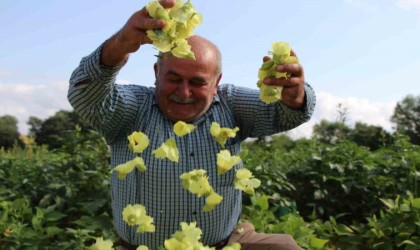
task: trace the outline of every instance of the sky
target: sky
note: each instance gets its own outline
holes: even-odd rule
[[[394,126],[390,120],[396,104],[408,95],[420,96],[420,0],[297,0],[293,1],[273,0],[243,0],[239,1],[213,0],[191,0],[197,11],[203,15],[203,23],[195,29],[195,33],[211,39],[220,49],[223,56],[223,77],[220,83],[229,83],[256,89],[257,75],[263,56],[268,55],[272,42],[284,41],[290,44],[304,68],[306,81],[313,87],[317,95],[317,105],[311,121],[287,133],[293,137],[309,137],[313,126],[323,120],[334,121],[338,119],[338,105],[345,107],[348,112],[347,117],[349,125],[359,122],[382,127],[391,132]],[[82,58],[96,49],[99,45],[122,27],[130,16],[149,2],[140,0],[74,0],[70,1],[48,0],[1,0],[0,5],[0,116],[8,114],[17,117],[19,131],[25,135],[28,131],[27,120],[31,115],[45,120],[59,110],[72,110],[67,100],[68,79]],[[145,45],[132,55],[117,77],[117,82],[152,86],[154,82],[153,66],[157,52],[151,45]]]

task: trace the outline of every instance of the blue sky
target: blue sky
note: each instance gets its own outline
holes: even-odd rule
[[[271,43],[277,41],[288,41],[297,54],[305,70],[306,79],[318,93],[318,105],[312,121],[294,133],[306,136],[312,125],[322,119],[333,120],[337,118],[337,104],[341,103],[348,108],[351,122],[359,121],[392,129],[389,120],[396,103],[409,94],[420,95],[420,0],[299,0],[293,1],[271,0],[213,1],[191,0],[203,17],[203,23],[194,32],[208,38],[218,45],[223,55],[223,82],[256,88],[257,74],[262,58],[271,48]],[[19,128],[23,134],[27,131],[26,121],[29,116],[36,116],[44,119],[60,109],[70,109],[66,99],[67,84],[71,73],[82,57],[88,54],[124,25],[129,16],[150,1],[77,0],[69,1],[41,0],[37,1],[1,0],[0,5],[0,115],[8,114],[15,115],[19,120]],[[152,86],[154,80],[152,68],[157,51],[151,46],[143,46],[139,51],[131,56],[127,65],[123,68],[118,77],[119,82]]]

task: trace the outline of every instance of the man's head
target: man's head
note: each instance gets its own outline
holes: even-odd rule
[[[163,114],[169,119],[173,121],[180,121],[191,122],[205,113],[211,105],[213,97],[217,92],[217,87],[222,76],[221,67],[221,55],[219,49],[212,43],[203,37],[197,36],[191,36],[188,41],[197,60],[176,58],[169,53],[165,53],[161,55],[154,67],[156,80],[156,96],[159,107]]]

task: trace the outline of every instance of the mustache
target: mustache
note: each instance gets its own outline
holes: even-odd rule
[[[180,104],[190,104],[195,102],[195,99],[193,98],[188,98],[184,99],[177,97],[179,96],[172,95],[170,97],[169,95],[169,100],[173,101]]]

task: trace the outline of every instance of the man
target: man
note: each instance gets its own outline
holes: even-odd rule
[[[144,8],[132,15],[122,29],[104,43],[90,55],[82,59],[80,65],[71,75],[68,97],[69,101],[78,113],[89,122],[106,138],[111,150],[111,166],[114,167],[133,159],[136,155],[128,149],[127,136],[134,131],[140,131],[149,136],[150,145],[141,155],[147,167],[145,172],[133,171],[123,180],[118,179],[115,172],[111,178],[111,188],[113,215],[117,232],[121,239],[120,249],[134,249],[139,245],[145,245],[152,249],[158,249],[175,231],[180,230],[180,222],[197,222],[197,226],[202,229],[203,234],[201,239],[204,244],[220,248],[233,242],[242,243],[242,249],[300,249],[289,235],[257,234],[251,224],[240,225],[241,230],[234,230],[241,213],[241,191],[232,188],[236,170],[242,168],[242,163],[237,164],[234,168],[223,175],[218,176],[216,163],[217,155],[222,149],[228,149],[233,156],[240,152],[240,143],[247,138],[274,134],[294,128],[310,119],[315,105],[315,96],[312,89],[304,82],[303,67],[299,64],[280,65],[276,70],[290,73],[291,77],[285,79],[265,78],[265,84],[283,86],[282,101],[268,105],[259,100],[259,91],[230,85],[219,85],[222,74],[220,53],[217,47],[205,38],[198,36],[189,37],[188,41],[197,60],[177,58],[167,53],[160,58],[154,66],[156,80],[154,88],[135,85],[119,85],[114,82],[119,71],[127,61],[130,53],[136,52],[142,45],[152,43],[144,31],[152,29],[161,29],[166,24],[161,20],[153,20]],[[205,199],[199,198],[183,189],[179,175],[199,168],[205,169],[214,190],[223,197],[223,201],[211,212],[203,212]],[[195,125],[196,129],[189,135],[175,138],[180,155],[178,163],[153,157],[152,151],[169,138],[174,137],[173,126],[176,121],[184,121]],[[129,204],[140,204],[146,207],[148,215],[154,218],[156,233],[136,233],[136,228],[129,225],[122,220],[122,210]],[[218,122],[222,127],[239,128],[237,136],[228,140],[223,148],[209,133],[211,122]],[[166,8],[174,6],[174,0],[162,0],[161,4]]]

